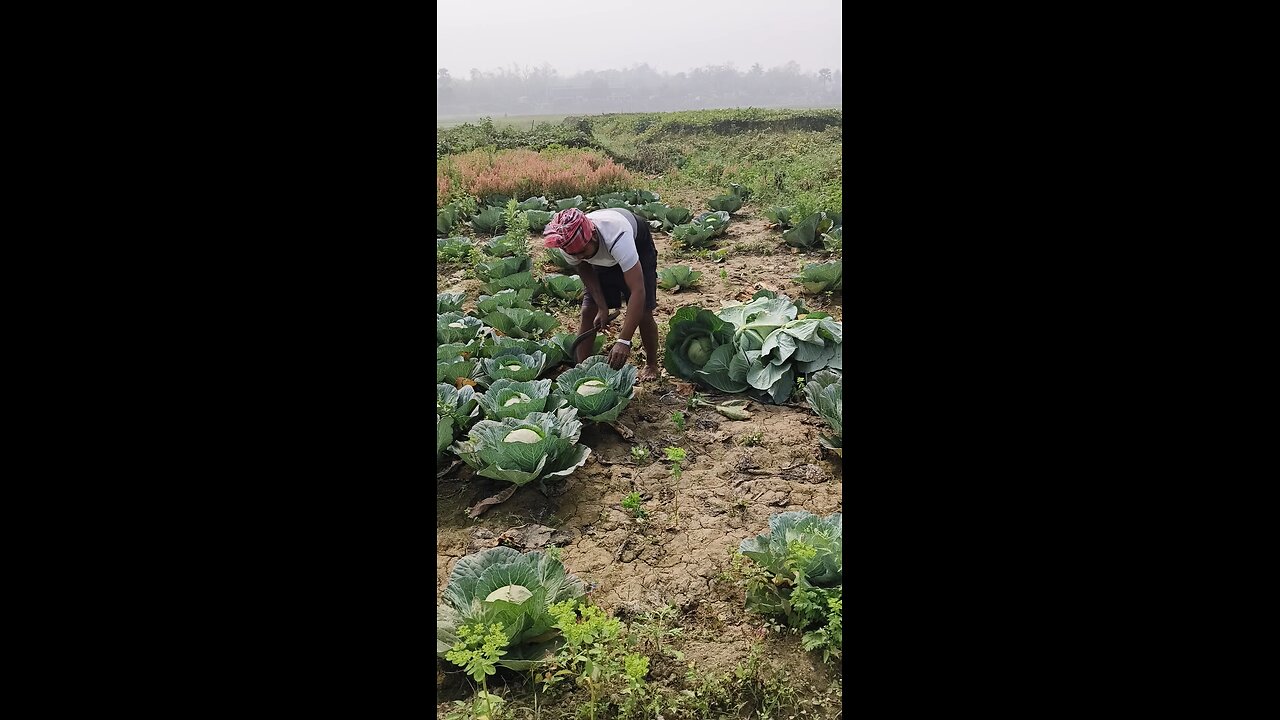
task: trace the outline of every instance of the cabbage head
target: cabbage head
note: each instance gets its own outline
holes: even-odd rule
[[[806,383],[804,391],[810,407],[827,422],[834,431],[833,436],[820,436],[820,444],[842,457],[842,373],[831,369],[825,369],[813,374]]]
[[[590,356],[582,363],[562,373],[556,380],[557,386],[556,395],[570,406],[577,409],[580,418],[597,422],[615,422],[622,411],[634,397],[634,386],[638,371],[634,365],[626,364],[619,370],[613,370],[603,356]]]
[[[686,306],[678,309],[671,319],[665,343],[665,354],[664,365],[671,374],[687,380],[698,380],[697,372],[703,369],[715,350],[720,346],[730,342],[735,328],[711,312],[694,306]]]
[[[485,325],[477,318],[454,311],[437,315],[437,345],[453,343],[467,343],[481,333]]]
[[[581,597],[586,593],[584,583],[566,570],[561,562],[540,551],[521,553],[509,547],[499,546],[462,557],[451,573],[437,610],[437,655],[443,657],[459,640],[457,633],[460,627],[477,623],[502,625],[508,637],[505,654],[497,661],[498,665],[517,670],[530,669],[548,652],[553,652],[561,642],[555,619],[547,609],[552,604]]]
[[[481,360],[485,383],[490,384],[497,380],[506,379],[518,382],[525,382],[535,380],[541,373],[545,366],[545,355],[540,351],[535,351],[531,354],[517,353],[502,354],[492,358],[486,358]]]
[[[480,475],[522,486],[534,480],[544,481],[550,477],[567,476],[584,463],[592,451],[587,446],[577,444],[582,428],[575,409],[565,408],[553,413],[534,412],[521,419],[481,420],[471,430],[467,438],[455,443],[449,448]]]
[[[483,411],[486,419],[499,420],[509,417],[522,418],[533,412],[549,412],[558,408],[560,404],[551,398],[551,380],[547,379],[524,382],[519,382],[506,379],[499,379],[492,383],[486,392],[478,396],[479,404]]]

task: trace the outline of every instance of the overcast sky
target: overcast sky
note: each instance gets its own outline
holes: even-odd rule
[[[645,63],[659,72],[676,73],[710,65],[731,64],[741,72],[758,62],[765,70],[794,60],[806,74],[824,68],[841,69],[841,0],[641,0],[637,2],[600,2],[592,0],[437,0],[437,69],[446,67],[453,78],[468,79],[472,67],[488,73],[517,64],[522,70],[548,64],[564,77],[588,70],[622,69]]]

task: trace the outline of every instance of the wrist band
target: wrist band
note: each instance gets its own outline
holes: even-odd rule
[[[618,343],[621,343],[626,345],[630,347],[632,345],[632,341],[619,338],[615,341]]]

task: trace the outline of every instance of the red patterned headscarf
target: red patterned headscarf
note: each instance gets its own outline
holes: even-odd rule
[[[559,213],[549,222],[544,230],[544,246],[550,248],[560,248],[567,253],[579,253],[586,247],[594,232],[594,226],[582,211],[576,208],[570,208]]]

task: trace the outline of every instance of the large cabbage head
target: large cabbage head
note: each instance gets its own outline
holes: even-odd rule
[[[547,379],[524,382],[501,379],[494,382],[484,394],[478,396],[479,404],[487,419],[498,420],[505,418],[523,418],[534,412],[549,412],[558,408],[561,404],[551,398],[551,380]]]
[[[560,642],[555,619],[547,609],[555,603],[582,597],[586,589],[581,580],[566,571],[561,562],[540,551],[521,553],[509,547],[498,546],[461,558],[453,569],[437,610],[437,655],[443,657],[459,640],[457,633],[460,627],[477,623],[502,625],[508,637],[506,652],[496,664],[516,670],[525,670],[537,663],[549,651],[553,652]]]
[[[467,438],[455,443],[449,448],[480,475],[513,483],[522,486],[534,480],[544,481],[551,477],[566,476],[585,463],[591,449],[577,443],[582,428],[575,409],[566,408],[553,413],[534,412],[521,419],[481,420],[471,430]]]
[[[665,355],[664,364],[667,370],[674,375],[689,380],[698,379],[696,373],[704,367],[718,346],[730,342],[734,328],[712,312],[693,306],[686,306],[678,309],[671,319],[665,343]]]
[[[557,386],[556,395],[578,411],[579,418],[598,422],[613,422],[634,397],[634,385],[638,371],[635,366],[627,364],[618,370],[613,370],[603,356],[591,356],[581,364],[562,373],[556,380]]]

